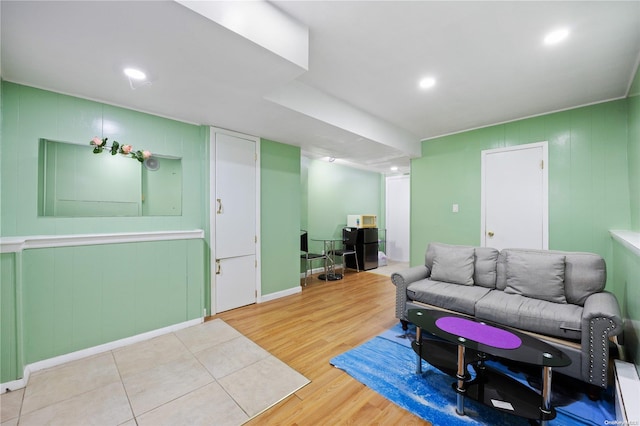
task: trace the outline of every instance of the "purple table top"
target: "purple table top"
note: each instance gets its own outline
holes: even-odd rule
[[[479,343],[501,349],[517,349],[522,343],[521,338],[506,330],[463,318],[455,317],[440,317],[435,323],[437,327],[446,332],[475,341]]]

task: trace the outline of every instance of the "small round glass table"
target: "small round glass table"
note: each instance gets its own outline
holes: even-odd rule
[[[330,255],[326,255],[324,263],[324,273],[319,275],[318,274],[318,279],[326,281],[332,281],[341,280],[343,277],[343,275],[335,272],[335,264],[333,259]],[[334,251],[336,242],[342,242],[342,239],[330,238],[311,238],[312,241],[321,242],[323,243],[323,254],[331,253]]]

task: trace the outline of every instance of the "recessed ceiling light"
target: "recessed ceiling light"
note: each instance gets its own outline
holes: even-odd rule
[[[419,81],[419,87],[422,89],[428,89],[434,86],[436,82],[436,80],[434,78],[430,77],[425,77]]]
[[[125,75],[132,79],[140,81],[144,80],[147,78],[145,73],[137,69],[133,68],[125,68],[124,71]]]
[[[398,169],[398,167],[397,166],[393,166],[389,168],[392,170],[390,171],[397,171]]]
[[[569,30],[567,28],[563,28],[551,32],[546,35],[544,39],[544,43],[547,45],[551,45],[556,44],[562,41],[567,38],[569,34]]]

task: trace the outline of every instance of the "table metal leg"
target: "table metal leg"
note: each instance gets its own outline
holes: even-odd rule
[[[330,271],[330,269],[328,266],[329,259],[330,257],[327,244],[327,242],[325,239],[324,244],[324,250],[323,254],[325,255],[324,264],[324,273],[327,280],[328,280]]]
[[[318,279],[327,281],[331,281],[338,280],[342,279],[342,274],[335,274],[335,263],[331,254],[334,253],[335,244],[333,240],[324,240],[324,250],[323,254],[325,254],[324,261],[324,274],[319,274]]]
[[[540,410],[541,410],[541,419],[540,426],[546,426],[548,422],[547,418],[552,414],[551,401],[552,370],[552,368],[548,366],[543,366],[542,376],[543,374],[542,381],[543,383],[541,396],[542,398]]]
[[[464,415],[464,395],[466,391],[465,386],[465,381],[466,377],[465,372],[465,347],[462,345],[458,345],[457,376],[456,374],[457,382],[457,400],[456,413],[460,415]]]
[[[422,332],[420,327],[416,327],[416,338],[415,343],[418,348],[417,355],[417,359],[416,374],[422,374],[422,336],[421,338]]]

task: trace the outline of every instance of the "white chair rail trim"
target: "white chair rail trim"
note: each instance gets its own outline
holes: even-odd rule
[[[204,230],[200,229],[194,230],[157,231],[147,232],[113,233],[97,234],[44,235],[7,237],[0,237],[0,253],[20,252],[26,249],[92,245],[138,242],[163,241],[171,240],[204,239]]]
[[[625,230],[611,230],[610,233],[613,239],[617,241],[636,255],[640,257],[640,232],[637,232]]]

